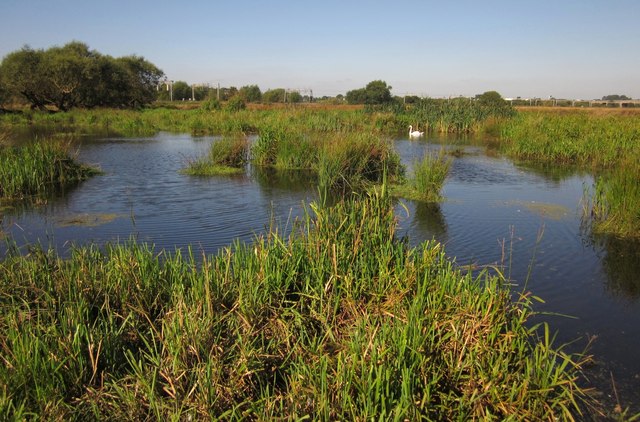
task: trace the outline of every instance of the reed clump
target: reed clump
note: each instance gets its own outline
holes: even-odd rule
[[[67,260],[35,247],[25,254],[10,254],[0,264],[0,360],[0,414],[7,419],[155,419],[159,420],[204,419],[353,419],[463,420],[482,419],[551,420],[579,418],[585,394],[574,384],[581,360],[554,346],[547,327],[537,330],[524,324],[532,314],[529,295],[521,294],[514,302],[507,281],[487,273],[461,273],[445,255],[441,245],[429,241],[414,249],[396,237],[392,201],[383,193],[376,192],[329,207],[312,204],[305,218],[291,235],[283,236],[276,229],[248,244],[238,243],[214,256],[196,257],[192,250],[169,253],[133,241],[100,249],[93,246],[76,248]]]
[[[187,167],[183,171],[184,174],[203,176],[236,174],[244,172],[244,168],[248,160],[249,148],[249,143],[247,139],[244,135],[226,136],[212,143],[207,155],[190,162]]]
[[[372,185],[378,185],[385,181],[394,182],[403,176],[405,170],[396,151],[388,140],[372,134],[349,134],[325,139],[317,161],[315,165],[317,170],[319,187],[322,192],[329,191],[347,193],[360,190]]]
[[[585,191],[583,214],[584,219],[589,223],[596,233],[610,233],[625,237],[640,237],[640,181],[638,176],[640,172],[640,166],[636,163],[604,171],[596,176],[593,189]]]
[[[421,160],[415,160],[413,164],[413,173],[411,177],[403,183],[392,187],[392,195],[399,196],[408,199],[427,202],[437,202],[441,200],[440,193],[450,169],[453,160],[447,154],[443,148],[437,153],[427,151]]]
[[[98,173],[97,169],[77,163],[71,156],[69,152],[70,146],[58,142],[40,141],[35,141],[23,146],[18,147],[4,146],[0,145],[0,198],[9,200],[22,199],[32,196],[46,196],[84,180]]]

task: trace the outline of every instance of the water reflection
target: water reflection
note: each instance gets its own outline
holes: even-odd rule
[[[249,166],[249,172],[252,179],[265,191],[272,191],[275,189],[287,190],[293,192],[306,192],[312,190],[315,185],[316,177],[312,172],[301,170],[278,170],[269,168]]]
[[[446,243],[447,223],[439,203],[425,202],[417,202],[415,206],[414,217],[415,226],[414,227],[425,233],[431,234],[433,238],[438,239],[441,243]]]
[[[588,173],[583,170],[573,166],[565,165],[559,166],[554,164],[536,163],[528,163],[518,162],[514,165],[520,169],[540,176],[547,181],[555,183],[556,185],[570,178],[578,176],[583,177]]]
[[[617,297],[623,297],[628,300],[633,301],[637,301],[640,297],[640,239],[619,238],[614,236],[600,235],[591,237],[596,250],[602,251],[602,265],[607,277],[606,289],[612,294]]]

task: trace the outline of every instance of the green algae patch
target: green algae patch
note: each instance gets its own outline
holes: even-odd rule
[[[92,214],[84,213],[82,214],[77,214],[64,216],[56,220],[56,224],[60,227],[80,226],[89,227],[94,227],[109,223],[123,216],[116,214],[104,214],[100,213]]]

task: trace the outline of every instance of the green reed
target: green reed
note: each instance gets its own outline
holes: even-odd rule
[[[69,146],[57,142],[45,141],[33,142],[21,147],[0,146],[0,198],[9,199],[21,199],[31,196],[45,196],[86,179],[93,175],[97,174],[97,170],[77,163],[69,154]]]
[[[324,139],[319,152],[319,157],[315,164],[317,170],[319,187],[321,192],[331,191],[345,193],[359,190],[373,184],[380,184],[385,180],[393,183],[404,175],[404,166],[400,163],[400,158],[390,142],[379,136],[368,134],[350,134],[348,135],[336,135]]]
[[[501,137],[504,151],[513,156],[520,158],[564,164],[576,164],[602,168],[618,165],[632,158],[640,158],[640,150],[636,147],[640,141],[640,120],[634,115],[620,115],[612,114],[596,115],[592,113],[582,112],[556,114],[547,113],[524,112],[504,124]]]
[[[404,130],[412,125],[428,132],[451,133],[466,133],[482,131],[485,125],[494,121],[508,119],[515,115],[515,110],[505,102],[489,105],[473,99],[467,98],[435,99],[427,98],[421,100],[415,104],[405,106],[397,105],[392,108],[395,118],[396,130]]]
[[[547,327],[540,330],[525,325],[532,312],[528,294],[513,301],[508,282],[486,272],[474,275],[460,272],[446,257],[441,245],[429,241],[415,248],[396,238],[392,201],[383,193],[375,192],[328,207],[312,204],[294,232],[286,237],[275,229],[250,244],[237,243],[214,256],[197,256],[192,250],[169,253],[133,241],[99,250],[96,246],[77,247],[67,260],[36,248],[23,255],[8,255],[0,264],[0,413],[4,419],[180,420],[185,419],[348,419],[468,420],[472,419],[563,420],[579,417],[585,394],[575,384],[581,361],[554,346]]]
[[[440,149],[439,153],[427,152],[421,160],[415,160],[413,164],[413,172],[412,177],[405,181],[405,183],[393,186],[392,192],[395,196],[399,196],[408,199],[429,202],[436,202],[441,199],[440,192],[448,174],[451,166],[452,160],[446,153],[444,149]]]
[[[243,172],[248,159],[249,147],[249,143],[247,139],[244,135],[226,136],[212,143],[207,155],[189,162],[188,166],[183,171],[184,174],[205,176],[227,174],[235,174]]]
[[[640,237],[640,181],[638,176],[640,172],[640,167],[636,164],[604,171],[597,175],[592,189],[587,189],[584,196],[583,218],[589,223],[596,232],[605,233],[612,233],[620,236],[631,237]]]

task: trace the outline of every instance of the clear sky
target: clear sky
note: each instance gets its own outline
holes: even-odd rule
[[[189,1],[105,0],[0,0],[0,57],[27,45],[37,49],[61,45],[73,40],[82,41],[98,52],[116,57],[133,54],[141,55],[162,69],[170,79],[196,83],[219,83],[223,86],[259,85],[263,91],[270,88],[312,89],[315,96],[343,94],[377,79],[387,81],[395,95],[411,94],[435,97],[478,94],[488,90],[496,90],[506,97],[600,98],[609,94],[621,94],[640,99],[640,0],[424,0],[359,1],[351,0],[270,0]]]

